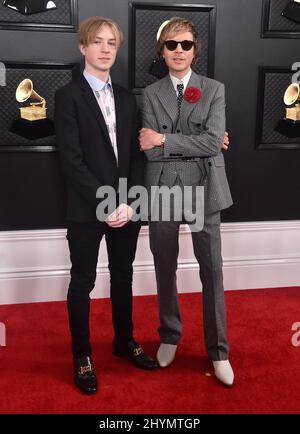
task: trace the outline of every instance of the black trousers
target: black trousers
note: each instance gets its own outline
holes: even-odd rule
[[[110,293],[112,308],[112,319],[115,337],[122,343],[127,344],[133,337],[132,304],[132,281],[133,269],[132,265],[135,257],[136,247],[140,226],[140,222],[130,222],[121,228],[111,228],[104,223],[98,222],[84,223],[68,222],[67,235],[70,253],[71,265],[71,279],[68,291],[67,302],[70,329],[72,338],[72,353],[75,358],[91,355],[89,319],[90,307],[90,293],[95,286],[96,270],[101,239],[105,234],[108,255],[110,276]]]

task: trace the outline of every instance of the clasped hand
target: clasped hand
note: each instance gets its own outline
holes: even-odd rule
[[[114,210],[105,221],[110,227],[114,228],[118,228],[122,227],[129,222],[133,214],[133,210],[130,206],[125,203],[122,203]]]

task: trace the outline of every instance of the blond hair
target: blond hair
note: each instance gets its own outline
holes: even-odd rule
[[[179,17],[172,17],[168,23],[163,28],[161,32],[156,46],[158,55],[161,57],[164,46],[164,42],[173,36],[179,33],[185,32],[189,32],[193,35],[194,47],[194,52],[195,56],[194,59],[196,59],[199,54],[200,48],[200,42],[198,38],[198,33],[193,23],[185,18]]]
[[[118,48],[123,44],[124,40],[124,36],[122,31],[118,24],[114,21],[109,18],[98,16],[94,16],[86,19],[80,22],[78,33],[78,44],[85,46],[89,45],[93,40],[101,29],[106,26],[110,28],[116,39]]]

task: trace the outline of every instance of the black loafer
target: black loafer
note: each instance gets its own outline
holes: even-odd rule
[[[76,386],[82,391],[87,394],[91,394],[96,392],[98,388],[98,385],[95,371],[94,371],[90,356],[85,356],[87,357],[83,357],[76,359],[74,357],[74,381]]]
[[[132,339],[127,345],[122,344],[114,337],[113,343],[113,355],[119,357],[128,356],[134,363],[137,367],[142,369],[151,370],[159,368],[158,362],[147,355],[139,344]]]

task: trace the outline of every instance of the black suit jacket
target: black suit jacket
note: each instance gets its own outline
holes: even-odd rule
[[[96,196],[97,189],[102,185],[109,185],[117,189],[120,177],[128,179],[128,189],[133,185],[143,185],[144,158],[138,147],[138,114],[134,96],[127,90],[113,83],[113,88],[116,112],[117,143],[118,151],[118,165],[115,156],[105,122],[100,108],[93,92],[85,78],[82,74],[78,79],[57,90],[55,98],[55,126],[58,149],[63,171],[66,177],[67,185],[67,219],[74,221],[96,221],[96,208],[99,202]]]

